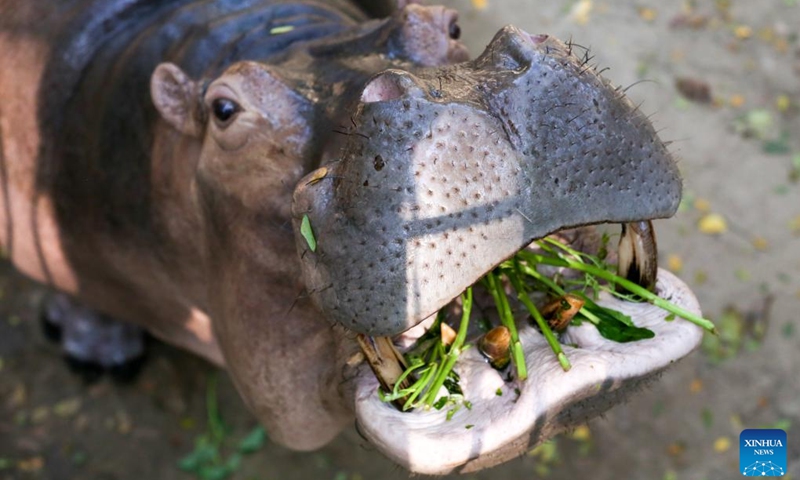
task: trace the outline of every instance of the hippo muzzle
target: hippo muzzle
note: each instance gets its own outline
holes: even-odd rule
[[[316,305],[329,321],[368,335],[414,337],[417,324],[431,317],[490,270],[538,238],[566,228],[610,222],[634,222],[673,216],[681,197],[681,180],[676,164],[647,119],[621,92],[600,76],[566,44],[546,36],[534,36],[508,26],[499,32],[481,55],[471,62],[412,72],[392,68],[373,77],[363,89],[348,138],[338,157],[302,179],[294,191],[294,226],[306,287]],[[440,411],[402,413],[377,398],[377,380],[364,368],[356,387],[356,413],[360,432],[386,455],[412,471],[433,474],[477,470],[512,458],[561,430],[598,415],[700,344],[701,330],[685,321],[664,323],[666,312],[647,304],[629,304],[601,296],[601,303],[624,312],[657,333],[654,340],[621,344],[601,338],[592,327],[570,327],[567,348],[577,361],[570,373],[562,370],[540,333],[530,325],[519,326],[529,372],[528,380],[511,385],[472,348],[461,355],[457,369],[472,409],[449,419]],[[658,271],[657,293],[699,314],[698,302],[682,282],[666,272]],[[303,223],[311,227],[313,243],[300,231]]]
[[[401,333],[438,311],[486,272],[536,239],[564,228],[608,222],[627,222],[672,216],[680,201],[681,181],[676,164],[648,121],[621,92],[595,73],[562,42],[546,36],[532,36],[512,26],[500,30],[483,54],[471,62],[413,73],[393,69],[376,75],[364,88],[352,132],[340,158],[303,178],[294,192],[294,215],[305,280],[314,301],[329,320],[361,333],[390,336]],[[300,219],[307,214],[318,244],[312,252],[299,233]]]

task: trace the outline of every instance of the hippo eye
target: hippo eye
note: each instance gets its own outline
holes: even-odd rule
[[[211,105],[214,117],[219,127],[222,128],[226,127],[241,109],[241,107],[234,101],[224,97],[213,100],[212,105]]]
[[[461,30],[458,24],[454,22],[450,24],[449,29],[449,34],[450,38],[454,40],[458,40],[460,38]]]

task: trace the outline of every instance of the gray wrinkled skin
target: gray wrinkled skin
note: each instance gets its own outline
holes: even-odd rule
[[[300,182],[293,197],[296,229],[303,215],[309,217],[319,247],[313,253],[297,232],[306,283],[316,303],[329,319],[357,331],[374,335],[395,335],[411,327],[441,308],[487,271],[535,239],[562,228],[602,222],[621,222],[672,216],[680,202],[681,182],[675,163],[647,121],[621,93],[587,67],[560,41],[544,36],[531,36],[511,26],[500,31],[481,56],[467,63],[412,73],[393,69],[379,75],[365,88],[351,135],[340,157]]]

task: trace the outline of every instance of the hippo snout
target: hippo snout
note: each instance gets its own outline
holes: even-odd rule
[[[377,74],[365,85],[353,119],[356,126],[338,158],[301,180],[295,189],[293,209],[297,242],[306,284],[314,301],[329,320],[359,332],[386,336],[401,333],[439,310],[490,269],[540,237],[567,227],[608,222],[627,222],[672,216],[677,208],[682,184],[675,162],[648,121],[620,91],[600,76],[566,44],[547,36],[532,36],[514,27],[504,27],[478,58],[466,63],[411,72],[393,69]],[[300,230],[303,217],[308,217],[316,242],[313,252]]]

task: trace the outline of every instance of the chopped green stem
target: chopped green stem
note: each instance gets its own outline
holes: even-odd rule
[[[526,265],[521,265],[520,270],[524,273],[536,279],[552,290],[556,295],[564,296],[568,293],[551,279],[543,275],[534,268]],[[591,323],[595,325],[599,324],[602,321],[595,314],[585,307],[582,307],[579,312]]]
[[[501,322],[509,331],[511,339],[512,358],[517,368],[517,375],[520,380],[525,380],[527,377],[527,367],[524,358],[524,354],[508,300],[495,272],[488,272],[485,277],[488,288],[495,302],[500,318]]]
[[[511,349],[512,356],[514,361],[518,368],[518,377],[522,380],[525,380],[527,377],[527,368],[526,361],[523,350],[521,342],[518,340],[512,344]],[[523,373],[519,373],[520,371]]]
[[[541,314],[530,299],[525,289],[523,284],[518,276],[512,273],[510,275],[507,271],[506,275],[509,279],[517,293],[519,299],[532,315],[542,331],[545,338],[553,351],[556,355],[564,371],[570,370],[571,365],[563,351],[560,344],[553,333],[551,329]]]
[[[431,381],[434,377],[438,369],[438,363],[433,363],[430,368],[423,375],[418,382],[417,382],[411,387],[415,390],[409,395],[407,400],[403,406],[403,410],[407,410],[414,407],[416,399],[423,391],[425,386],[430,384]]]
[[[549,288],[557,295],[562,296],[566,295],[567,292],[562,288],[553,280],[543,275],[539,272],[533,267],[516,262],[516,265],[518,265],[521,272],[534,278]]]
[[[402,391],[404,392],[410,388],[402,389],[401,391],[400,387],[404,382],[413,372],[419,368],[423,367],[425,364],[420,360],[415,362],[402,373],[395,383],[393,390],[393,396],[397,395]],[[396,398],[402,398],[401,396]]]
[[[462,296],[462,316],[458,332],[446,355],[445,355],[442,368],[438,371],[429,389],[423,398],[423,403],[430,407],[435,401],[439,391],[452,370],[461,352],[466,338],[473,300],[473,294],[471,286]]]
[[[595,257],[586,253],[578,251],[550,237],[545,237],[542,241],[536,242],[540,247],[544,247],[545,242],[560,249],[569,254],[578,262],[586,265],[585,259],[588,260],[597,267],[602,268],[603,263],[601,262]],[[546,249],[551,252],[561,257],[551,249]]]
[[[653,293],[631,281],[620,277],[604,269],[591,265],[563,258],[555,258],[537,254],[530,254],[529,257],[537,263],[574,269],[593,275],[613,283],[618,284],[630,292],[661,308],[703,328],[713,334],[717,334],[716,330],[712,322],[659,297]]]

